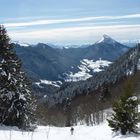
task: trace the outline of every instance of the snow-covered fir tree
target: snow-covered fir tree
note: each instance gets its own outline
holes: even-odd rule
[[[124,89],[124,95],[120,98],[121,99],[113,104],[113,109],[114,113],[113,113],[111,118],[109,119],[108,120],[109,125],[112,129],[114,131],[120,131],[124,136],[127,132],[131,133],[129,132],[137,133],[137,125],[139,121],[140,115],[138,112],[138,100],[136,96],[133,96],[133,90],[131,82],[129,81],[126,85]]]
[[[21,71],[21,62],[17,56],[14,50],[14,48],[12,44],[10,44],[10,39],[4,26],[0,25],[0,123],[6,125],[12,126],[16,126],[22,129],[30,129],[34,119],[34,115],[33,113],[35,108],[31,95],[31,84],[26,76],[24,72]]]

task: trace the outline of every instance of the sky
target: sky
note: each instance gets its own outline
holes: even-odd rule
[[[4,24],[7,29],[8,33],[13,41],[18,41],[22,42],[35,43],[41,42],[45,43],[62,44],[90,44],[100,40],[100,39],[104,33],[119,41],[136,40],[140,40],[140,0],[0,0],[0,24]]]

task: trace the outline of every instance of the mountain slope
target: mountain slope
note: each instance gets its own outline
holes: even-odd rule
[[[102,58],[104,60],[113,61],[117,59],[118,57],[119,56],[120,56],[128,50],[128,47],[124,46],[126,45],[121,44],[110,37],[106,35],[103,35],[102,39],[94,44],[92,45],[87,48],[87,53],[85,55],[87,59],[92,59],[96,60],[100,58]],[[91,54],[92,52],[92,56]]]
[[[106,35],[107,36],[103,35],[103,40],[88,47],[84,48],[70,48],[66,49],[66,48],[61,49],[53,48],[45,44],[40,43],[34,46],[22,47],[20,45],[16,44],[16,50],[23,63],[23,67],[27,72],[33,81],[39,82],[42,78],[42,80],[58,81],[62,81],[62,83],[66,79],[68,74],[72,72],[74,74],[79,72],[80,70],[79,66],[81,65],[81,61],[84,61],[84,59],[95,62],[100,59],[113,62],[115,60],[125,52],[129,49],[125,46],[117,42],[111,38]],[[86,73],[92,75],[94,74],[94,72],[90,71]]]
[[[53,99],[52,98],[53,102],[57,102],[62,103],[65,99],[74,97],[81,94],[85,94],[85,95],[97,90],[101,87],[103,86],[112,85],[120,80],[125,77],[134,73],[138,70],[140,70],[140,45],[136,47],[131,49],[117,60],[104,71],[96,74],[91,78],[85,81],[81,81],[74,83],[68,83],[65,85],[64,86],[62,85],[59,91],[58,91],[54,94],[55,100]]]

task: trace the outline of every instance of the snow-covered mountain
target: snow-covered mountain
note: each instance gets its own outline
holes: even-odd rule
[[[15,44],[17,53],[21,59],[23,63],[23,68],[31,79],[34,84],[33,83],[33,88],[35,91],[35,93],[43,95],[47,93],[48,95],[53,93],[60,88],[61,88],[62,83],[75,81],[86,80],[94,75],[98,72],[103,71],[112,63],[122,55],[129,49],[127,46],[121,44],[110,37],[106,35],[104,35],[102,40],[99,41],[94,44],[87,47],[79,48],[62,48],[60,49],[51,47],[48,45],[41,43],[39,43],[33,46],[23,47],[18,44]]]
[[[22,60],[23,64],[23,67],[27,72],[33,81],[39,82],[41,78],[42,79],[50,81],[60,81],[62,82],[66,80],[64,79],[68,79],[68,75],[67,74],[71,73],[71,75],[75,75],[77,73],[85,71],[86,70],[81,70],[81,66],[85,64],[82,63],[88,63],[83,66],[88,68],[91,62],[93,66],[93,62],[99,63],[97,62],[100,58],[107,61],[112,62],[122,55],[123,54],[128,50],[128,47],[121,44],[117,42],[110,37],[106,35],[104,35],[102,41],[99,41],[99,42],[84,48],[62,48],[64,49],[53,48],[47,45],[42,43],[38,43],[37,45],[32,46],[28,46],[28,44],[14,44],[17,46],[16,49],[17,53]],[[98,70],[92,67],[91,70],[87,70],[86,73],[87,73],[87,77],[89,77],[89,75],[93,75],[91,73],[92,69],[97,72]],[[25,46],[27,47],[20,47],[20,45]],[[86,60],[88,61],[83,61]]]
[[[123,44],[130,47],[136,47],[137,44],[140,43],[140,39],[136,40],[125,40],[121,42]]]
[[[96,44],[102,43],[115,44],[116,41],[107,35],[105,33],[102,38],[100,39],[102,40],[97,41]]]

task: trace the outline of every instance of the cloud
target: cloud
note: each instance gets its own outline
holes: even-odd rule
[[[62,44],[66,43],[67,44],[76,43],[74,44],[92,43],[98,40],[100,35],[105,34],[105,33],[119,40],[132,39],[138,39],[140,35],[140,24],[136,24],[138,25],[118,25],[100,26],[94,26],[78,27],[74,27],[54,29],[41,30],[31,31],[27,31],[19,32],[21,31],[14,32],[10,32],[10,36],[15,40],[15,39],[17,40],[29,42],[34,42],[36,43],[40,41],[41,42],[49,42]]]
[[[97,41],[102,34],[108,34],[113,37],[119,39],[117,40],[135,39],[139,39],[140,33],[140,24],[129,25],[129,21],[127,26],[126,24],[125,26],[125,22],[121,22],[125,19],[129,19],[130,20],[135,19],[139,20],[140,18],[140,14],[129,14],[131,15],[111,16],[106,16],[86,17],[80,18],[60,19],[45,19],[43,16],[41,20],[38,16],[36,19],[32,18],[31,21],[26,21],[21,18],[22,21],[24,21],[24,22],[19,22],[19,18],[17,22],[11,22],[3,24],[7,27],[7,28],[10,35],[13,40],[17,40],[27,42],[35,42],[35,43],[39,42],[43,42],[60,43],[60,44],[67,43],[71,43],[71,42],[76,44],[91,43]],[[68,26],[52,26],[51,28],[48,26],[39,26],[42,25],[51,25],[64,24],[64,23]],[[75,24],[70,24],[73,23]]]
[[[22,22],[6,23],[2,23],[7,27],[25,27],[38,25],[42,25],[57,24],[66,23],[79,22],[94,21],[112,20],[128,19],[140,18],[140,14],[130,14],[130,15],[114,16],[104,16],[88,17],[79,18],[63,19],[50,19],[52,20],[46,19],[42,19],[42,20],[40,19],[34,20],[30,22],[31,21],[27,22]]]

